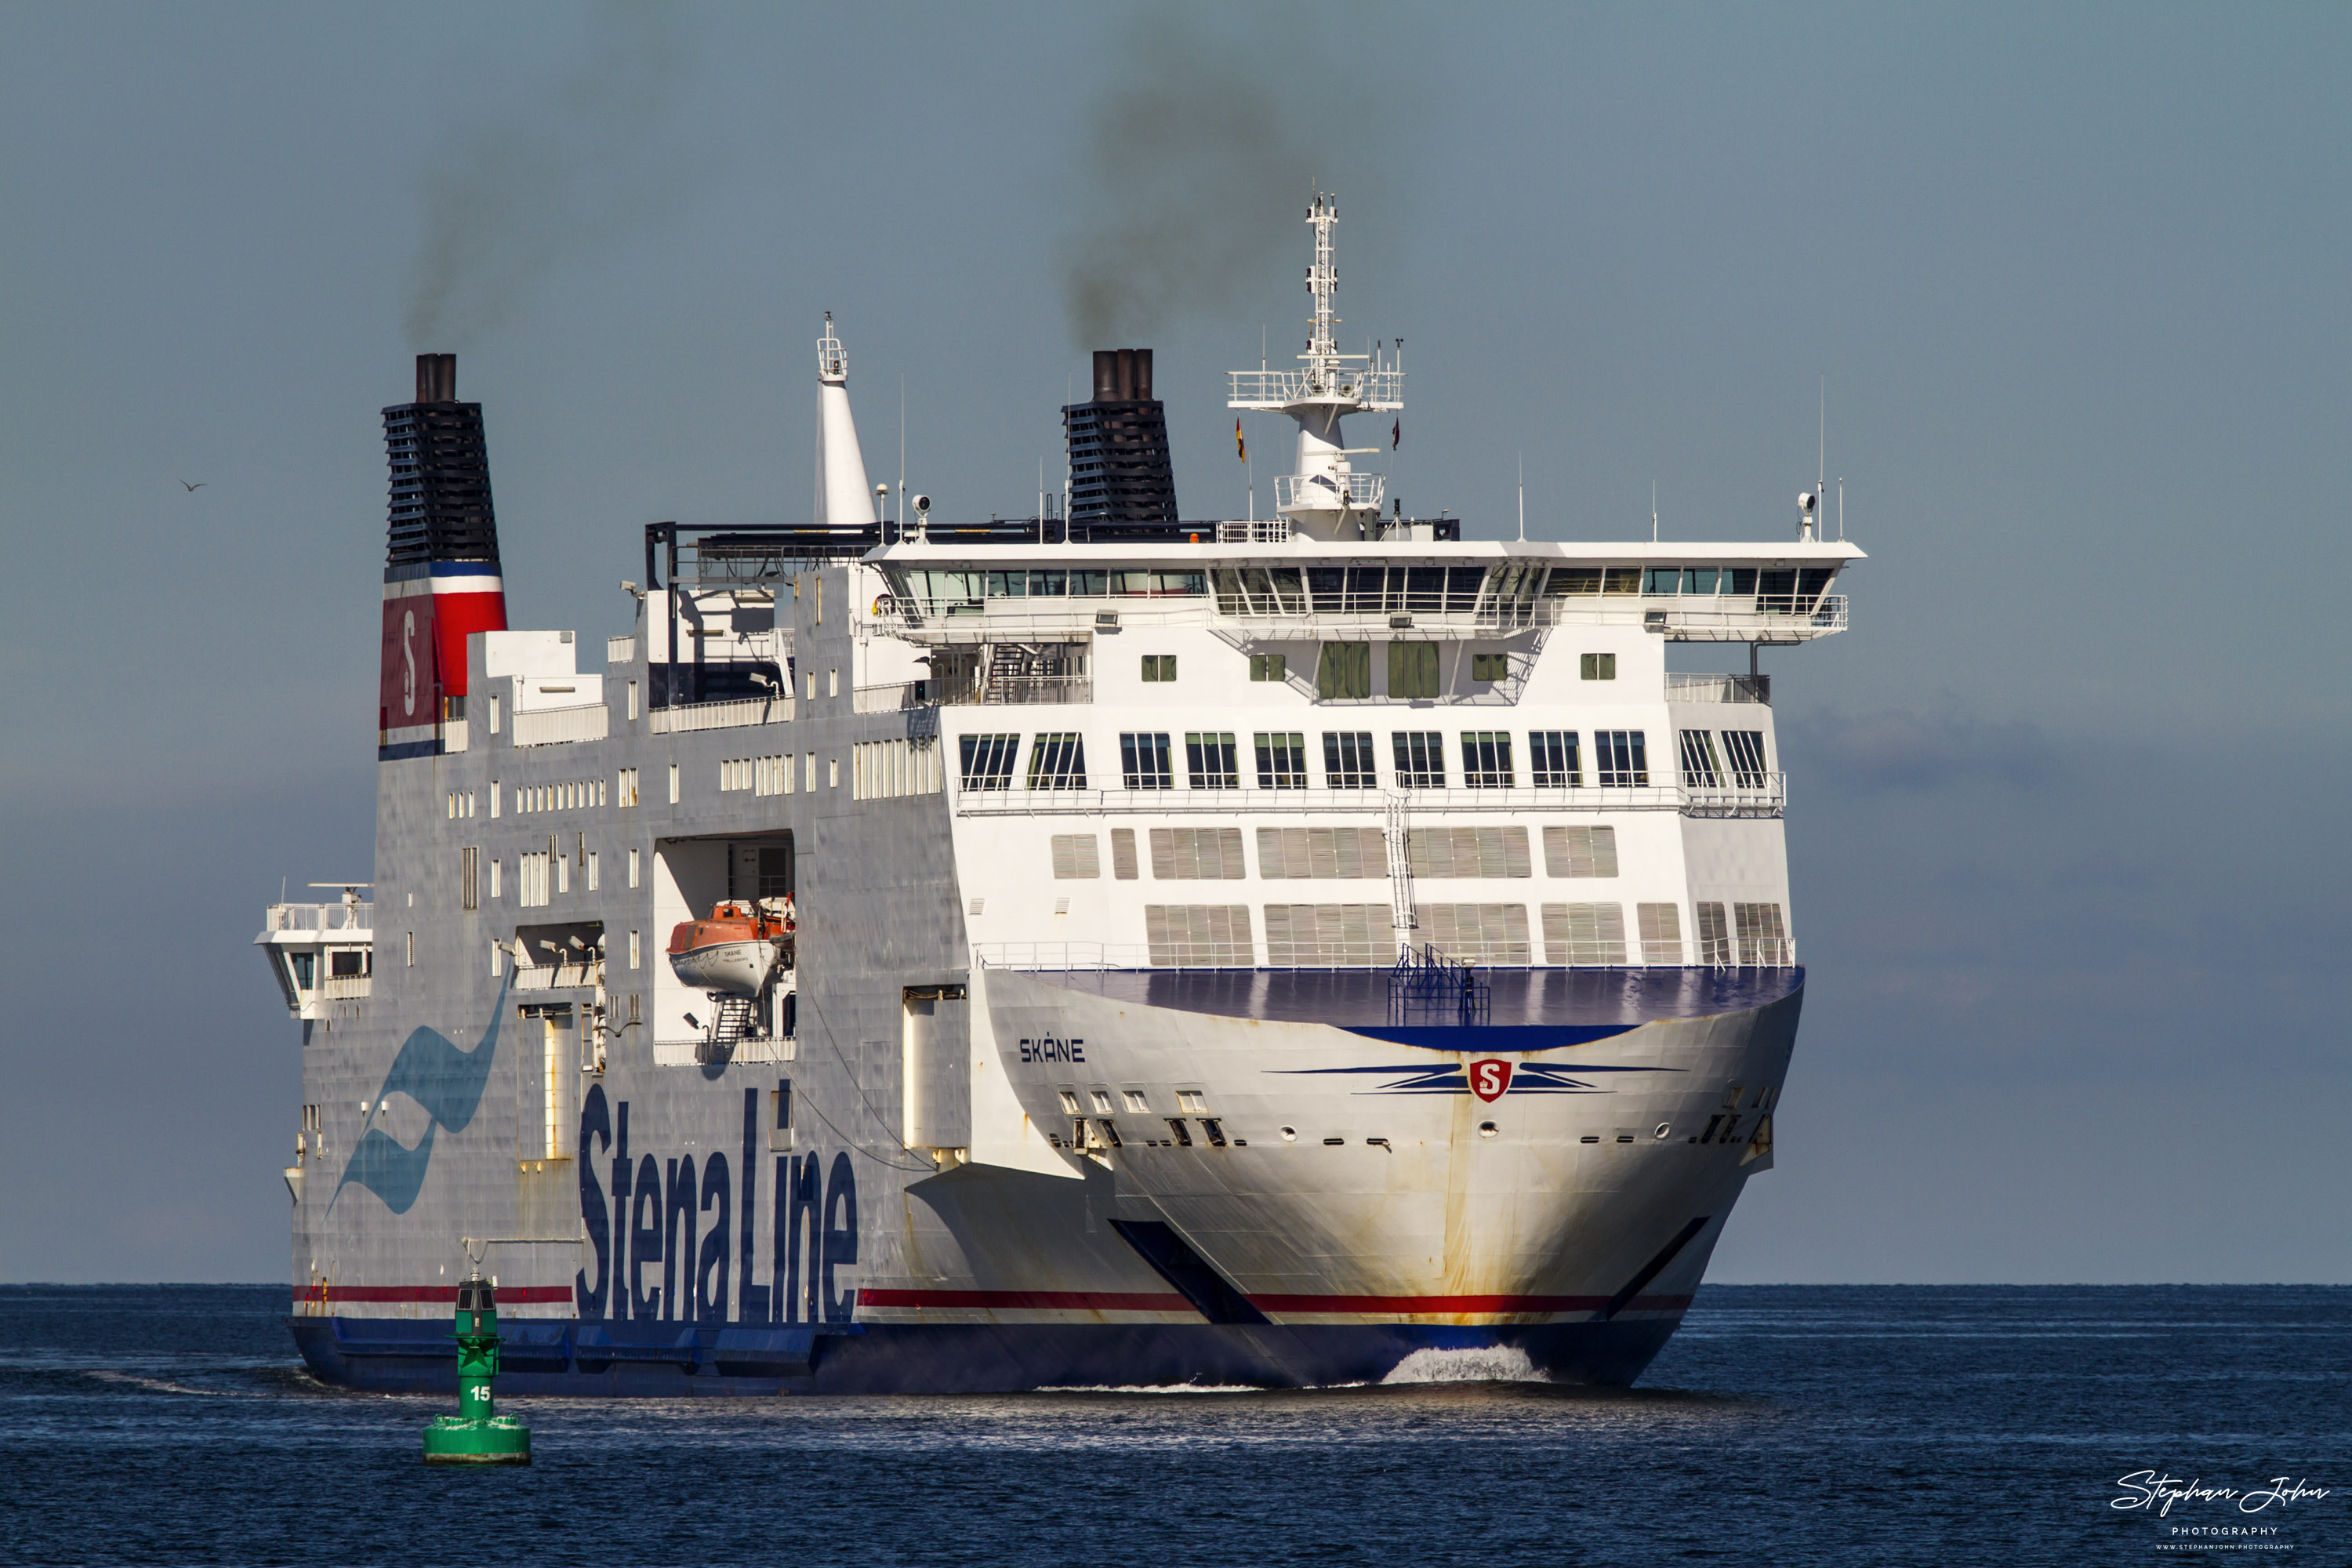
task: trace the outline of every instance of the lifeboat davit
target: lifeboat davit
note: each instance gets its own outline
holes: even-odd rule
[[[792,945],[796,924],[789,900],[728,900],[719,902],[708,918],[686,921],[674,928],[667,951],[673,972],[682,983],[709,994],[752,998],[761,993]]]

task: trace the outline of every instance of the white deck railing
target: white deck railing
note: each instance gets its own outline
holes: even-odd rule
[[[1769,704],[1769,677],[1668,672],[1664,695],[1668,701]]]
[[[613,666],[635,664],[636,654],[636,637],[633,635],[607,637],[607,664]]]
[[[1220,607],[1212,595],[1070,598],[1042,609],[1038,599],[1007,597],[968,608],[903,602],[900,614],[876,624],[878,629],[921,643],[967,644],[999,641],[1065,642],[1085,640],[1112,624],[1129,630],[1165,626],[1215,626],[1262,641],[1383,639],[1407,628],[1417,638],[1481,638],[1506,636],[1529,627],[1641,626],[1676,640],[1797,642],[1842,632],[1849,626],[1846,596],[1823,595],[1806,613],[1747,607],[1751,602],[1618,595],[1514,601],[1477,611],[1416,608],[1408,595],[1367,593],[1332,608],[1266,616]]]
[[[367,998],[372,993],[372,975],[354,976],[329,976],[321,982],[317,994],[320,999],[329,1001]]]
[[[648,716],[652,734],[676,733],[789,722],[793,719],[796,706],[794,700],[787,697],[741,699],[652,709]]]
[[[959,785],[954,809],[960,816],[1252,814],[1279,813],[1379,815],[1385,811],[1389,795],[1382,790],[1284,789],[982,789]],[[1672,784],[1627,787],[1423,789],[1405,793],[1406,811],[1412,816],[1469,812],[1526,813],[1533,811],[1682,810],[1688,793]],[[1752,792],[1764,805],[1763,792]]]
[[[604,703],[518,711],[512,715],[513,744],[519,748],[605,739],[609,731],[610,708]]]
[[[330,903],[281,903],[269,906],[266,915],[266,931],[314,931],[344,932],[358,940],[372,935],[373,902],[352,904],[333,902]]]
[[[591,963],[548,965],[518,964],[514,970],[513,989],[518,992],[592,987],[595,983],[596,965]]]

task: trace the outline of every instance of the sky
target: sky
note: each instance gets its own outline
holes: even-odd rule
[[[2335,1135],[2352,1091],[2339,993],[2347,930],[2345,431],[2352,408],[2352,10],[2330,5],[1624,6],[150,6],[0,5],[0,534],[16,587],[0,625],[0,1279],[283,1279],[299,1038],[250,942],[279,889],[370,874],[373,683],[385,484],[379,408],[409,397],[415,352],[457,352],[460,395],[484,403],[512,625],[624,631],[642,523],[799,521],[812,505],[814,339],[835,312],[872,469],[906,476],[945,516],[1028,513],[1089,347],[1152,345],[1185,516],[1244,510],[1222,374],[1299,347],[1310,189],[1336,192],[1343,341],[1404,340],[1408,382],[1391,492],[1486,539],[1512,531],[1521,463],[1530,537],[1599,540],[1665,539],[1786,538],[1825,446],[1860,564],[1847,635],[1766,655],[1790,784],[1793,925],[1811,979],[1771,1172],[1749,1184],[1709,1278],[1765,1282],[2352,1280],[2352,1216]],[[1745,652],[1687,647],[1678,668],[1727,668]],[[1254,426],[1262,489],[1281,433]]]

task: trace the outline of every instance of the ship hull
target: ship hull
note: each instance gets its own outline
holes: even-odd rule
[[[856,1336],[817,1336],[806,1365],[761,1364],[748,1372],[720,1346],[718,1329],[646,1334],[629,1359],[613,1358],[609,1347],[541,1338],[533,1357],[503,1364],[498,1386],[505,1396],[586,1397],[1013,1393],[1061,1388],[1206,1386],[1280,1388],[1376,1384],[1393,1375],[1539,1377],[1565,1384],[1621,1386],[1633,1384],[1670,1339],[1681,1313],[1638,1321],[1480,1326],[1403,1323],[1252,1327],[1209,1324],[866,1324]],[[296,1317],[289,1325],[308,1368],[324,1382],[371,1392],[454,1394],[457,1383],[444,1323],[408,1319]]]

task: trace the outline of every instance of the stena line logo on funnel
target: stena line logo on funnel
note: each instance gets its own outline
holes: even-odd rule
[[[1488,1058],[1470,1063],[1467,1071],[1469,1086],[1473,1093],[1482,1101],[1490,1103],[1497,1100],[1508,1090],[1513,1072],[1513,1064],[1503,1059]]]

